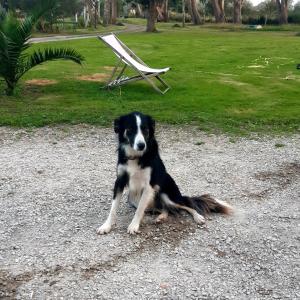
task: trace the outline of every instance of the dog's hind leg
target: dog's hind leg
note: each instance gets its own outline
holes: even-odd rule
[[[155,221],[157,223],[161,223],[166,221],[168,217],[168,213],[169,214],[167,210],[163,210],[157,217]]]
[[[186,211],[191,214],[194,220],[197,224],[204,224],[205,222],[205,218],[194,209],[190,207],[173,202],[168,196],[167,194],[163,193],[161,194],[161,198],[165,205],[170,207],[172,208],[181,209]]]
[[[114,193],[110,212],[108,217],[104,224],[97,229],[97,233],[99,234],[103,234],[107,233],[111,231],[112,225],[114,225],[116,221],[116,215],[119,205],[124,189],[128,182],[128,176],[125,172],[122,176],[118,177],[115,183],[114,189]]]
[[[176,208],[185,210],[192,215],[192,216],[194,220],[197,224],[204,224],[205,222],[205,218],[194,209],[186,206],[176,204]]]

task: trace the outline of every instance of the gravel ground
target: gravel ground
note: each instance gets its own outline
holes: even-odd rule
[[[195,128],[159,127],[158,132],[162,156],[168,169],[177,181],[185,194],[192,195],[209,192],[233,205],[236,210],[233,216],[212,215],[204,226],[196,225],[188,215],[183,214],[177,218],[170,218],[167,223],[155,225],[153,215],[147,215],[141,228],[142,233],[136,236],[127,235],[126,229],[134,213],[133,209],[123,200],[117,226],[109,235],[97,236],[96,229],[106,218],[110,204],[116,164],[115,139],[112,130],[82,125],[76,126],[47,127],[30,131],[0,127],[0,298],[7,299],[270,299],[300,299],[299,256],[300,135],[278,138],[231,139],[223,136],[206,135]]]

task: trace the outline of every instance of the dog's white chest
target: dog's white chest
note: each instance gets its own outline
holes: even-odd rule
[[[150,179],[151,171],[149,167],[147,168],[141,168],[137,163],[135,160],[129,160],[127,163],[126,167],[126,171],[129,176],[129,190],[137,193],[141,192],[144,188],[150,184]]]
[[[140,200],[140,198],[144,189],[150,185],[151,173],[151,168],[149,167],[145,168],[141,168],[137,163],[135,160],[130,160],[124,165],[119,165],[118,168],[118,175],[122,175],[125,171],[128,175],[129,179],[128,186],[129,184],[129,201],[133,206],[137,207],[138,204]]]

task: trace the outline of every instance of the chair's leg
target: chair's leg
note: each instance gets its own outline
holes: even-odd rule
[[[155,76],[166,88],[170,88],[170,86],[161,78],[159,76]]]
[[[121,71],[117,77],[116,80],[120,79],[124,72],[127,66],[127,64],[124,64],[124,65]]]
[[[146,81],[158,92],[162,94],[164,94],[164,91],[163,91],[153,82],[154,81],[150,79],[152,78],[148,78],[145,74],[145,76],[143,76]]]
[[[111,83],[114,76],[116,72],[122,61],[121,57],[115,66],[111,75],[105,86],[107,88],[111,87],[110,86],[110,82]]]
[[[153,81],[153,80],[142,72],[136,68],[135,68],[136,70],[140,75],[142,77],[158,92],[162,94],[166,93],[160,89],[159,88]]]
[[[164,89],[163,94],[164,94],[171,88],[163,79],[158,76],[154,76],[156,77],[158,81],[160,81],[165,88],[165,91]]]
[[[165,94],[170,88],[170,87],[164,80],[159,77],[159,75],[155,76],[155,78],[159,80],[165,87],[165,88],[166,89],[162,90],[155,84],[151,78],[147,77],[147,75],[141,74],[145,79],[145,80],[149,82],[156,91],[162,94]]]

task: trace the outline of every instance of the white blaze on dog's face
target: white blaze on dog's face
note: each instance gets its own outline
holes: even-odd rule
[[[134,140],[133,149],[136,151],[145,151],[146,149],[146,143],[145,138],[142,132],[141,127],[142,122],[140,116],[137,115],[135,116],[136,118],[137,132]]]
[[[154,122],[151,117],[142,114],[136,113],[131,113],[131,114],[123,116],[115,121],[115,132],[119,134],[119,141],[120,145],[124,150],[128,157],[142,156],[147,150],[147,146],[154,134]]]

